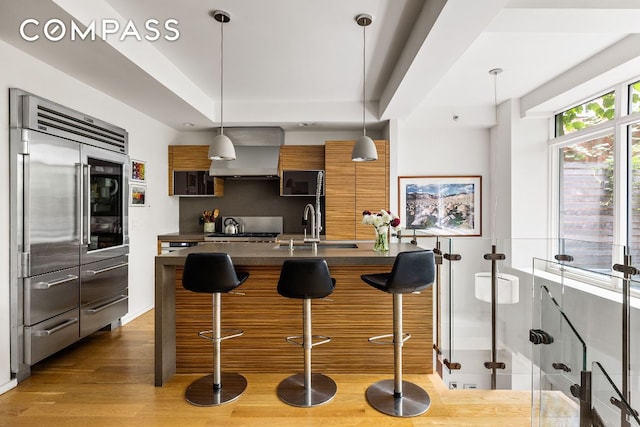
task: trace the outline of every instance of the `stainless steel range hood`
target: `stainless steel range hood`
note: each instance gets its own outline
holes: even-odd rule
[[[284,142],[284,132],[282,128],[276,127],[245,127],[229,128],[225,127],[224,132],[233,142],[236,152],[236,160],[229,161],[215,160],[211,162],[210,175],[221,177],[276,177],[278,173],[278,167],[280,147]]]

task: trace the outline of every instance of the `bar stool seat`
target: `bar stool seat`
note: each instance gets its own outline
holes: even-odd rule
[[[398,253],[390,273],[385,273],[362,275],[361,279],[366,283],[375,288],[393,295],[393,334],[383,335],[370,338],[370,342],[378,344],[394,344],[394,380],[383,380],[373,384],[366,389],[366,397],[369,404],[379,411],[388,415],[400,417],[410,417],[419,415],[427,411],[430,406],[430,398],[427,392],[416,384],[402,380],[402,344],[412,336],[403,332],[402,317],[402,295],[406,293],[417,293],[430,287],[435,279],[435,259],[432,251],[421,250]],[[383,340],[390,337],[394,337],[392,342]]]
[[[213,374],[199,378],[189,385],[185,393],[185,397],[188,402],[197,406],[215,406],[230,402],[238,398],[246,390],[247,382],[242,375],[235,373],[222,373],[221,368],[221,355],[220,344],[224,340],[242,335],[243,330],[224,330],[230,334],[222,337],[221,320],[221,294],[231,292],[247,280],[250,274],[245,272],[236,272],[230,256],[225,253],[192,253],[187,255],[185,262],[182,283],[185,289],[194,292],[212,294],[213,305],[212,324],[214,329],[207,331],[202,331],[197,334],[201,337],[213,342]]]
[[[295,407],[310,407],[323,404],[331,400],[336,395],[337,387],[333,379],[320,373],[312,373],[311,364],[311,352],[313,347],[329,342],[330,338],[318,335],[312,335],[311,308],[311,300],[326,297],[333,292],[335,285],[335,279],[331,278],[326,261],[322,259],[315,258],[311,259],[294,259],[284,260],[277,288],[278,293],[286,298],[303,299],[303,335],[286,337],[287,342],[301,346],[304,350],[304,374],[295,374],[281,381],[277,388],[277,395],[284,402]],[[296,341],[302,337],[302,342]]]

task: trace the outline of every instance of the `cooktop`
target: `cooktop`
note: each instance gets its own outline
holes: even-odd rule
[[[231,237],[269,237],[274,238],[280,233],[270,232],[244,232],[233,234],[228,234],[220,232],[216,232],[207,235],[207,237],[222,237],[226,238]]]

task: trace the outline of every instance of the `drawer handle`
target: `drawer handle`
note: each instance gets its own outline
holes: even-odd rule
[[[34,331],[31,335],[38,337],[49,336],[69,326],[78,322],[78,318],[72,318],[62,323],[51,329],[46,330]]]
[[[128,266],[128,262],[117,265],[97,270],[87,270],[84,272],[91,275],[95,275],[110,271],[116,269],[123,267]]]
[[[87,310],[87,313],[92,314],[102,311],[110,307],[128,299],[128,296],[122,294],[119,298],[96,308]]]
[[[38,290],[44,290],[49,289],[55,286],[59,285],[78,279],[78,275],[69,275],[65,278],[63,278],[55,281],[49,282],[38,282],[32,285],[32,288]]]

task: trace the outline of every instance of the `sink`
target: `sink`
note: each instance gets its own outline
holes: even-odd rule
[[[332,249],[355,249],[359,247],[356,243],[340,242],[319,242],[317,245],[319,249],[323,248]],[[313,243],[306,242],[304,243],[294,243],[294,250],[309,250],[313,249]],[[274,246],[274,249],[289,250],[289,246],[287,242]]]

